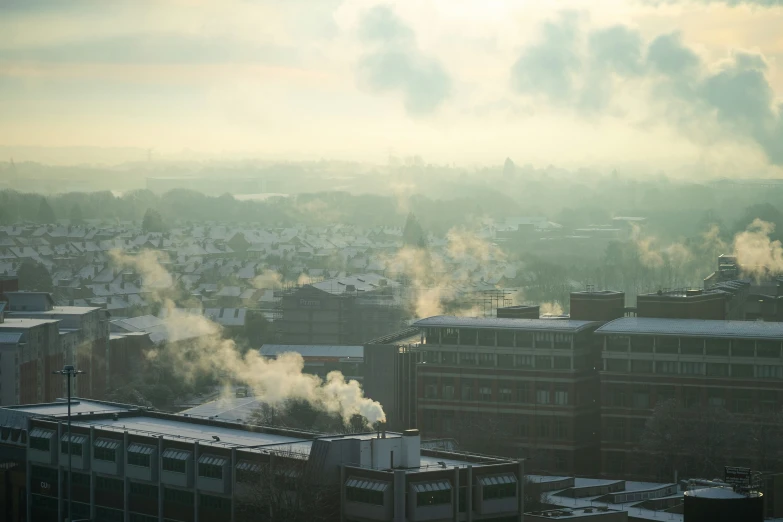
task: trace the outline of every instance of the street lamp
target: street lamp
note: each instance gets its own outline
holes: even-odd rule
[[[73,480],[72,469],[72,449],[71,426],[71,379],[84,372],[80,370],[76,370],[73,365],[65,365],[62,370],[51,372],[55,374],[65,375],[67,379],[67,415],[68,467],[68,521],[72,521],[72,484]]]

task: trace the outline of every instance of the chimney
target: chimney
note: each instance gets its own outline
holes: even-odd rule
[[[408,429],[403,432],[402,441],[402,453],[401,466],[407,468],[417,468],[421,466],[420,450],[421,442],[420,434],[418,429]]]

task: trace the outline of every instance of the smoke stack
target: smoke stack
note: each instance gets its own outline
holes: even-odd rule
[[[420,434],[418,429],[408,429],[403,432],[402,441],[402,459],[401,466],[407,468],[416,468],[421,466],[420,450],[421,442]]]
[[[386,437],[386,423],[384,422],[382,423],[381,424],[381,430],[382,436],[381,438],[385,439]]]

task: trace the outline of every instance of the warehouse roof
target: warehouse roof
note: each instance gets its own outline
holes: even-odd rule
[[[599,324],[598,322],[566,319],[526,319],[504,318],[481,318],[446,316],[434,316],[414,322],[413,326],[420,327],[480,328],[495,329],[505,329],[539,331],[562,331],[577,332]]]
[[[754,339],[768,339],[783,340],[783,322],[732,321],[685,319],[672,319],[629,317],[614,320],[598,328],[595,332],[600,334],[682,336],[707,337],[724,337]]]

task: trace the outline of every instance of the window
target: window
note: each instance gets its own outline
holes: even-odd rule
[[[558,405],[569,405],[569,394],[567,390],[555,390],[554,397],[554,403]]]
[[[663,374],[678,374],[678,361],[655,361],[655,367],[656,373]]]
[[[755,350],[754,341],[744,340],[732,340],[731,353],[732,357],[755,357]]]
[[[440,362],[440,356],[439,358],[440,353],[438,351],[428,350],[425,353],[425,359],[424,357],[425,362],[430,363],[436,364]]]
[[[568,438],[568,422],[564,419],[556,419],[554,422],[554,433],[553,435],[556,440],[563,440]]]
[[[539,438],[543,438],[545,439],[551,437],[551,425],[549,419],[539,418],[538,417],[537,421],[537,433]]]
[[[608,441],[613,442],[625,442],[625,420],[622,418],[608,418],[605,425],[606,429],[606,436]]]
[[[50,440],[49,438],[34,436],[30,436],[30,448],[35,450],[44,451],[50,451]]]
[[[529,386],[525,383],[519,383],[517,386],[517,402],[522,403],[527,403],[531,402],[531,398],[529,392]]]
[[[649,391],[643,390],[635,390],[632,395],[632,402],[633,408],[640,409],[650,409],[650,395]]]
[[[702,391],[700,388],[690,387],[684,387],[684,403],[686,408],[694,408],[701,407],[702,403]]]
[[[639,353],[649,353],[653,352],[654,341],[654,337],[642,336],[635,336],[631,338],[631,351]]]
[[[497,345],[504,347],[514,347],[514,335],[513,331],[499,330],[497,332]]]
[[[691,375],[704,375],[704,363],[696,362],[681,362],[681,373]]]
[[[725,377],[729,375],[729,365],[725,363],[706,363],[706,372],[707,376],[716,377]]]
[[[498,367],[505,368],[510,368],[514,366],[514,356],[511,354],[497,354],[497,363]]]
[[[476,353],[461,352],[459,355],[460,365],[476,365],[477,361]]]
[[[681,354],[686,355],[703,355],[704,343],[703,339],[695,338],[684,337],[680,339],[680,350]]]
[[[533,348],[533,334],[529,332],[516,332],[516,347]]]
[[[101,460],[111,462],[116,462],[116,449],[105,447],[94,447],[94,458],[97,460]]]
[[[611,335],[607,337],[606,343],[606,347],[607,351],[620,352],[627,352],[629,344],[629,338],[630,337],[626,336]]]
[[[482,329],[478,331],[478,344],[482,346],[495,346],[496,342],[495,341],[495,330]]]
[[[482,383],[479,386],[478,395],[479,401],[492,401],[492,389],[490,383]]]
[[[481,366],[495,366],[495,355],[491,353],[478,353],[478,364]]]
[[[659,404],[668,401],[676,399],[676,391],[674,386],[665,385],[661,385],[656,387],[656,402]]]
[[[97,491],[107,492],[120,493],[124,491],[124,481],[120,479],[115,479],[96,475],[95,480],[95,487]]]
[[[476,345],[477,339],[477,330],[473,329],[460,329],[460,345],[472,345],[470,346]]]
[[[251,484],[259,484],[261,476],[260,471],[260,466],[246,462],[241,462],[237,465],[236,474],[236,480],[238,483]]]
[[[554,369],[560,369],[571,370],[571,358],[563,356],[553,356],[554,362]]]
[[[147,515],[136,513],[132,513],[131,511],[130,516],[130,522],[158,522],[158,517],[156,516]]]
[[[424,491],[416,493],[416,498],[417,506],[427,506],[449,504],[451,503],[451,492],[450,488],[445,490],[435,491]]]
[[[754,368],[752,365],[740,364],[731,364],[731,377],[752,378],[754,375]]]
[[[550,404],[550,391],[547,389],[536,389],[536,403],[541,404]]]
[[[164,456],[162,459],[162,470],[169,472],[182,473],[186,473],[186,460],[182,459],[167,457]]]
[[[128,464],[137,466],[146,467],[150,467],[150,455],[134,452],[128,452],[127,456],[128,458]]]
[[[454,345],[458,344],[458,330],[453,328],[442,328],[441,331],[441,344],[449,344]]]
[[[535,361],[536,369],[552,369],[552,356],[536,356]]]
[[[571,340],[572,336],[570,334],[556,333],[554,335],[554,349],[571,349]]]
[[[96,519],[105,522],[123,522],[124,518],[124,512],[120,510],[113,509],[101,506],[96,506]]]
[[[482,488],[482,500],[488,500],[517,497],[517,487],[515,483],[511,483],[509,484],[498,484],[484,485]]]
[[[34,481],[39,481],[49,483],[53,488],[58,482],[58,471],[55,469],[38,466],[31,466],[31,476]]]
[[[130,482],[130,494],[134,496],[157,500],[158,496],[158,488],[156,485],[146,484],[142,483]]]
[[[514,366],[518,368],[534,368],[534,357],[531,355],[514,355]]]
[[[679,349],[679,339],[676,337],[656,337],[655,347],[656,353],[665,353],[674,354],[678,353]]]
[[[726,402],[723,389],[711,388],[707,390],[707,397],[708,405],[712,407],[724,408],[726,406]]]
[[[199,506],[215,510],[220,510],[229,511],[231,508],[231,500],[228,498],[220,497],[212,495],[208,495],[199,493]]]
[[[753,412],[753,403],[754,399],[752,390],[736,389],[732,391],[731,408],[734,413],[748,413]]]
[[[446,365],[457,365],[457,353],[453,352],[443,351],[441,354],[441,364]]]
[[[222,465],[203,463],[198,463],[198,475],[201,477],[215,479],[223,479],[223,467]]]
[[[433,377],[425,378],[424,393],[425,398],[436,399],[438,395],[438,388],[437,379]]]
[[[613,452],[607,453],[606,462],[607,466],[607,471],[611,473],[616,473],[620,474],[625,472],[625,466],[626,454],[619,452]]]
[[[81,443],[75,442],[70,443],[71,449],[71,455],[75,456],[80,457],[82,456],[83,446]],[[64,455],[68,453],[68,447],[69,443],[66,441],[61,441],[61,451]]]
[[[547,349],[552,347],[552,334],[545,332],[535,332],[535,348]]]
[[[176,504],[192,506],[194,501],[194,493],[191,491],[164,487],[164,501]]]
[[[653,361],[649,360],[631,360],[631,373],[653,373]]]
[[[442,398],[445,400],[453,400],[455,395],[455,390],[454,383],[452,378],[443,378],[442,381]]]
[[[757,377],[765,379],[783,379],[783,366],[763,365],[759,365],[757,368]]]
[[[625,390],[622,386],[615,385],[607,386],[607,390],[608,402],[610,406],[617,407],[626,407],[627,405],[628,397]]]
[[[383,491],[378,491],[355,487],[346,487],[345,489],[347,501],[381,506],[384,505],[384,495]]]
[[[628,361],[625,359],[614,359],[610,358],[606,360],[606,370],[612,372],[628,372]]]
[[[630,421],[630,431],[629,435],[632,442],[639,442],[642,438],[646,428],[647,419],[632,418]]]
[[[501,402],[513,402],[513,393],[511,384],[501,383],[498,388],[498,400]]]
[[[774,412],[778,410],[778,399],[776,391],[759,391],[759,404],[761,412],[768,413]]]
[[[729,340],[725,339],[719,339],[708,338],[706,341],[706,356],[728,356],[730,344]]]
[[[772,341],[757,341],[757,357],[772,358],[780,358],[780,343]]]
[[[473,401],[473,383],[463,383],[461,389],[461,399],[464,401]]]
[[[519,437],[524,438],[528,437],[528,433],[529,419],[527,416],[519,416],[516,426],[516,435]]]

